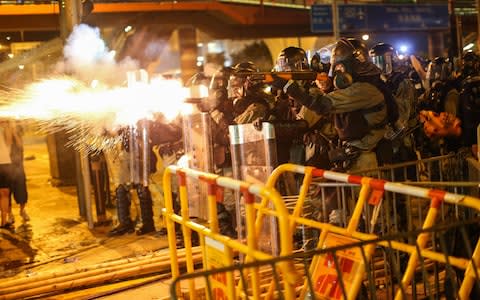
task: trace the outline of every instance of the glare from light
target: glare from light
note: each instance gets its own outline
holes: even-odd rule
[[[190,96],[190,97],[194,99],[198,99],[207,98],[209,94],[209,91],[207,86],[201,84],[197,85],[194,85],[188,88]]]
[[[8,36],[7,35],[6,40],[10,41],[12,39],[10,38],[12,37]]]
[[[198,42],[197,47],[203,47],[203,43],[199,43]]]
[[[211,53],[219,53],[223,52],[222,45],[220,43],[216,42],[209,42],[207,45],[208,52]]]
[[[13,53],[9,53],[8,56],[9,58],[13,58],[14,56],[14,54]]]
[[[25,69],[24,68],[24,65],[20,65],[17,67],[21,70]]]
[[[473,48],[474,47],[474,43],[470,43],[465,46],[463,48],[464,51],[467,51]]]
[[[408,49],[409,48],[405,45],[401,45],[399,48],[399,51],[402,53],[406,53]]]
[[[197,58],[197,62],[204,62],[204,56],[198,56]]]
[[[126,33],[130,32],[133,28],[131,25],[127,25],[124,29],[124,30]]]
[[[362,40],[366,41],[369,40],[369,35],[367,34],[363,34],[362,36]]]
[[[93,80],[92,81],[90,85],[91,88],[95,88],[99,85],[99,81],[95,79]]]
[[[398,57],[399,60],[401,60],[405,59],[405,55],[403,54],[399,54]]]

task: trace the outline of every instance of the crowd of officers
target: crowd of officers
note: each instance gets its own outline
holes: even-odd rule
[[[476,143],[476,129],[480,120],[480,57],[472,52],[468,52],[454,62],[452,58],[437,57],[429,61],[413,56],[401,58],[390,44],[379,43],[369,49],[361,40],[353,38],[341,38],[334,44],[307,55],[304,49],[297,47],[287,47],[281,51],[271,72],[261,72],[254,63],[247,61],[239,63],[232,67],[222,67],[210,81],[210,97],[200,105],[201,110],[210,114],[214,125],[212,129],[215,147],[224,149],[225,156],[215,160],[217,170],[231,168],[229,129],[230,125],[251,123],[260,130],[264,121],[284,129],[276,136],[278,164],[289,162],[345,172],[353,172],[396,162],[408,161],[445,154],[462,148],[471,149]],[[112,235],[133,232],[133,226],[129,216],[123,213],[122,218],[129,224],[112,229]],[[119,202],[124,198],[124,190],[121,186],[117,192],[117,208],[126,207]],[[139,230],[139,234],[151,232],[154,228],[151,221]],[[178,141],[178,135],[174,135],[172,142]],[[139,196],[149,192],[141,189]],[[151,200],[143,202],[151,207]],[[151,220],[151,208],[147,219]],[[233,232],[227,223],[228,232]]]
[[[428,62],[412,56],[401,59],[391,45],[379,42],[369,50],[362,41],[354,38],[342,38],[334,44],[331,50],[322,49],[314,53],[309,61],[305,50],[297,47],[286,47],[278,56],[270,81],[258,76],[259,71],[252,62],[240,63],[226,70],[228,81],[223,86],[228,90],[215,99],[209,108],[212,117],[220,127],[217,131],[218,143],[228,143],[225,127],[232,124],[293,121],[306,123],[295,135],[287,138],[292,143],[301,143],[304,153],[302,163],[322,168],[349,171],[371,168],[388,163],[406,161],[443,154],[476,144],[476,128],[479,122],[479,58],[474,52],[468,52],[462,57],[460,66],[454,66],[453,59],[438,57]],[[295,75],[302,72],[314,72],[326,75],[314,77],[310,80],[296,80]],[[291,162],[291,157],[280,155]],[[292,76],[283,76],[284,71]]]

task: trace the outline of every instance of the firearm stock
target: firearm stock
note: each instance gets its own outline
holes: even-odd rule
[[[257,72],[251,73],[247,72],[241,73],[237,73],[234,75],[241,77],[246,77],[252,80],[260,80],[266,83],[270,83],[274,81],[275,76],[277,76],[287,80],[308,80],[312,81],[316,80],[323,81],[327,81],[328,77],[327,73],[321,72],[323,73],[319,73],[312,71],[298,71],[294,72]]]

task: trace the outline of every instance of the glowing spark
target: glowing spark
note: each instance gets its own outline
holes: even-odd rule
[[[89,152],[111,148],[123,139],[118,133],[119,129],[129,126],[135,126],[140,119],[152,119],[157,115],[163,115],[167,121],[171,121],[181,113],[188,92],[179,81],[174,80],[156,79],[149,83],[136,84],[130,87],[104,88],[97,81],[93,81],[89,86],[77,80],[66,77],[45,80],[32,84],[25,89],[0,93],[0,117],[34,120],[38,123],[42,131],[53,132],[64,129],[72,135],[70,144],[77,148],[81,147]]]

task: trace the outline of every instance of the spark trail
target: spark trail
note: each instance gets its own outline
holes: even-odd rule
[[[138,82],[127,87],[107,88],[94,81],[90,86],[74,78],[63,76],[62,77],[46,79],[32,84],[22,90],[0,91],[0,117],[27,120],[35,123],[39,131],[49,133],[65,130],[69,135],[69,145],[78,150],[83,150],[89,153],[110,149],[120,142],[122,138],[119,129],[129,126],[135,126],[140,119],[152,119],[161,115],[166,121],[170,121],[180,114],[185,106],[184,102],[188,93],[178,80],[153,79],[148,83]]]

